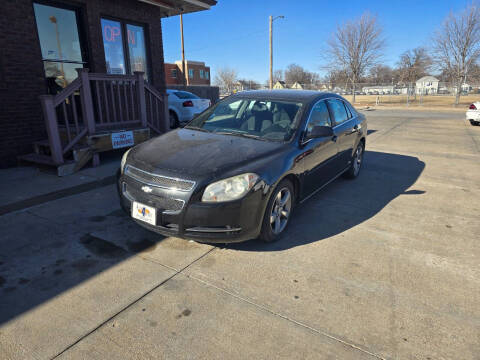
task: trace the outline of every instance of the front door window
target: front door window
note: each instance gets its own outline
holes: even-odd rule
[[[145,79],[148,79],[148,71],[144,29],[142,26],[135,25],[113,20],[102,18],[101,21],[107,73],[112,74],[132,74],[136,71],[141,71],[145,73]]]
[[[49,92],[54,94],[66,86],[77,77],[76,68],[82,68],[84,65],[84,59],[78,31],[77,14],[75,10],[68,9],[50,6],[42,4],[34,3],[34,9],[45,74],[48,84]]]
[[[102,26],[104,47],[107,73],[112,74],[126,74],[125,57],[124,55],[123,40],[120,22],[104,19],[101,20]]]

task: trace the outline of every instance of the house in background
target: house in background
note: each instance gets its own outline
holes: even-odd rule
[[[296,82],[289,88],[293,89],[302,90],[304,89],[302,85],[300,83]]]
[[[278,81],[274,84],[273,89],[283,89],[287,88],[286,83],[283,81]]]
[[[211,83],[210,78],[210,67],[206,66],[204,62],[197,61],[185,60],[185,70],[188,75],[188,82],[186,77],[185,80],[185,84],[192,85],[199,85],[210,86]],[[165,73],[166,85],[183,85],[184,76],[182,72],[182,61],[177,61],[174,63],[165,63]]]
[[[416,85],[415,90],[416,94],[430,95],[431,94],[437,94],[439,89],[439,80],[436,78],[432,76],[425,76],[416,81]]]
[[[33,0],[17,0],[2,3],[0,15],[0,45],[2,52],[0,56],[0,133],[2,137],[0,144],[0,167],[16,165],[18,156],[30,153],[30,160],[40,163],[58,165],[75,162],[75,151],[78,156],[94,136],[122,129],[164,131],[168,118],[166,112],[165,77],[161,18],[210,9],[217,2],[213,0]],[[89,146],[88,154],[98,161],[98,149]],[[138,140],[137,133],[132,136],[115,144]]]

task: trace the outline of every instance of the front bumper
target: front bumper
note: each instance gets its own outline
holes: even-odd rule
[[[200,201],[202,195],[194,189],[190,192],[165,189],[151,186],[152,192],[146,193],[140,189],[146,184],[135,179],[117,172],[117,188],[122,208],[130,215],[133,201],[157,208],[156,226],[131,218],[143,227],[166,236],[172,236],[204,242],[217,243],[238,242],[256,238],[259,234],[267,198],[260,187],[252,190],[244,198],[234,201],[222,203],[205,203]]]

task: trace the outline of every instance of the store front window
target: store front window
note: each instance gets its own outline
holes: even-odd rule
[[[132,74],[136,71],[141,71],[145,73],[145,80],[149,78],[147,62],[147,55],[145,45],[145,40],[144,27],[103,18],[101,20],[107,73],[112,74]]]
[[[77,19],[78,15],[76,11],[71,9],[55,7],[37,3],[33,3],[34,10],[45,73],[48,85],[49,93],[55,94],[74,80],[77,76],[76,68],[81,68],[85,65],[79,33]]]

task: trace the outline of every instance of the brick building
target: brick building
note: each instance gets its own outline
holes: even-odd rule
[[[204,62],[185,60],[185,70],[188,75],[188,85],[199,85],[210,86],[210,67],[206,66]],[[165,63],[165,75],[166,85],[183,85],[182,61],[177,61],[174,63]]]
[[[178,14],[206,10],[217,3],[212,0],[90,0],[3,0],[0,15],[0,97],[0,167],[16,165],[16,156],[32,152],[32,142],[46,137],[45,125],[39,96],[45,94],[58,94],[77,77],[76,68],[88,68],[90,72],[110,74],[132,74],[135,70],[144,72],[145,80],[156,88],[159,93],[165,93],[165,81],[161,18]]]

